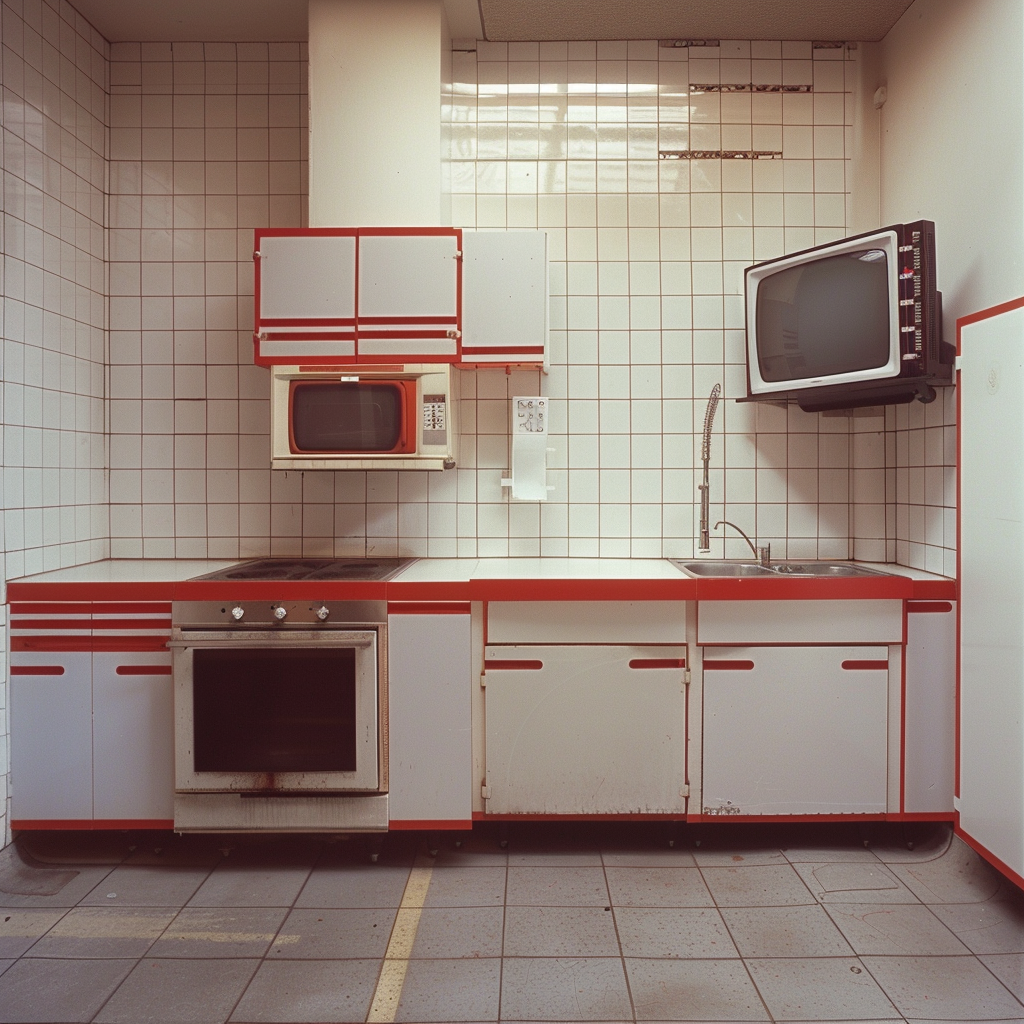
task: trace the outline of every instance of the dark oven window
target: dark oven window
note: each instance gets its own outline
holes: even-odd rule
[[[293,449],[297,452],[389,452],[397,447],[402,437],[403,402],[401,388],[394,383],[316,382],[295,382],[291,395],[291,424]]]
[[[356,770],[356,651],[352,648],[256,648],[250,649],[195,649],[193,658],[194,767],[195,771],[272,773],[285,772],[335,772]]]

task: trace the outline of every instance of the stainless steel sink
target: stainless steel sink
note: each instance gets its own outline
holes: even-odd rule
[[[746,577],[766,578],[772,576],[806,578],[882,576],[889,575],[881,571],[843,562],[794,561],[772,562],[767,568],[758,564],[717,559],[687,560],[671,559],[674,565],[691,575],[703,577],[725,578]]]

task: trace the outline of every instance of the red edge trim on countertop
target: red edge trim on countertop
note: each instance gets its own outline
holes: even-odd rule
[[[903,599],[931,601],[954,601],[957,597],[955,580],[915,580],[901,575],[835,579],[691,578],[680,572],[678,578],[638,579],[476,579],[469,581],[316,581],[317,599],[390,600],[397,602],[535,600],[554,601],[729,600]],[[92,602],[119,601],[216,600],[300,600],[309,598],[312,589],[307,581],[272,582],[191,580],[172,582],[10,582],[7,587],[9,602],[72,601]],[[95,613],[117,609],[94,607]]]
[[[129,829],[152,830],[172,830],[174,825],[173,819],[34,819],[12,819],[11,824],[12,831],[49,830],[119,830]]]

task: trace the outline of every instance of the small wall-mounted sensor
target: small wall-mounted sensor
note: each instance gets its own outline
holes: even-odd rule
[[[883,85],[876,89],[873,96],[873,105],[875,109],[881,109],[887,99],[887,87]]]

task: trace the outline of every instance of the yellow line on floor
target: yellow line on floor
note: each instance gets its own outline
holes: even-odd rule
[[[432,874],[432,866],[422,867],[413,866],[407,883],[385,955],[381,972],[367,1018],[367,1022],[394,1022],[396,1015],[421,914]]]

